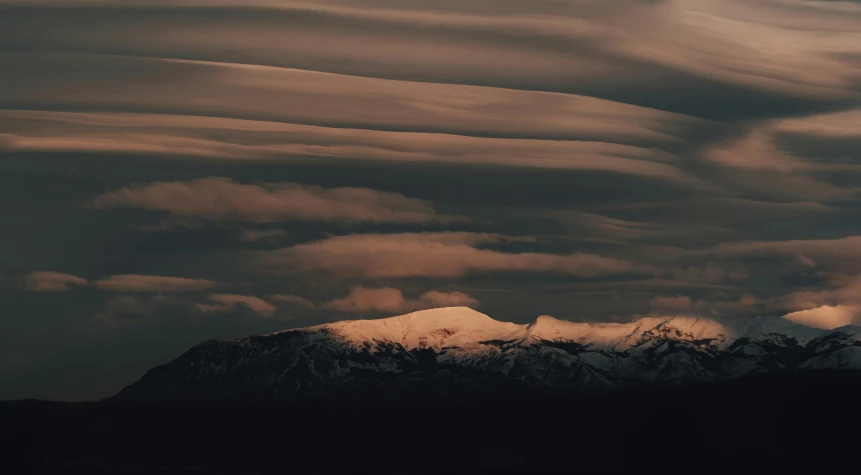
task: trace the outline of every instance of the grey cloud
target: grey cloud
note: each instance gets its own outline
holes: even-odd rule
[[[228,311],[237,306],[244,306],[262,317],[270,317],[274,315],[278,307],[266,301],[254,296],[231,294],[209,294],[208,299],[215,303],[199,303],[195,305],[195,309],[204,314],[221,313]]]
[[[270,241],[276,241],[289,235],[288,231],[281,229],[262,229],[258,230],[250,229],[242,229],[237,238],[240,241],[247,242]]]
[[[724,301],[706,300],[695,300],[688,296],[683,295],[655,297],[650,303],[650,307],[653,312],[660,315],[677,316],[730,317],[737,317],[741,316],[748,317],[757,315],[759,311],[757,299],[753,295],[745,294],[735,300]]]
[[[324,308],[345,312],[372,313],[378,312],[392,314],[410,312],[434,307],[457,306],[476,306],[479,302],[467,294],[460,292],[451,292],[429,291],[414,299],[405,298],[402,292],[398,289],[389,287],[375,288],[369,288],[358,286],[352,288],[347,296],[330,301],[323,304]]]
[[[281,303],[289,305],[296,305],[310,309],[315,309],[316,307],[314,303],[302,297],[297,295],[287,294],[275,294],[267,297],[268,300],[277,303],[275,304]]]
[[[795,262],[805,267],[822,269],[827,271],[846,272],[856,272],[861,261],[861,236],[849,236],[838,239],[767,241],[732,242],[719,245],[712,249],[701,251],[702,253],[729,257],[780,258]]]
[[[168,293],[196,292],[207,290],[219,284],[215,281],[204,279],[195,279],[175,277],[148,275],[126,274],[128,275],[113,275],[104,279],[94,281],[93,285],[103,290],[122,292]]]
[[[623,219],[636,216],[654,223],[660,223],[680,225],[734,225],[769,220],[810,218],[826,216],[839,216],[845,214],[845,210],[814,201],[778,202],[732,197],[703,197],[685,201],[637,202],[605,205],[600,208],[602,212],[620,217]],[[793,190],[786,190],[788,194]]]
[[[154,320],[167,319],[183,320],[187,319],[194,305],[194,300],[170,295],[155,294],[157,295],[119,295],[108,298],[99,312],[94,315],[92,319],[103,331],[127,325],[137,325],[152,324]]]
[[[570,209],[554,211],[537,210],[522,213],[535,218],[545,218],[556,221],[562,224],[573,240],[592,240],[599,242],[628,246],[634,243],[659,242],[663,244],[678,242],[687,242],[694,239],[702,242],[714,239],[725,240],[739,234],[728,228],[713,224],[721,221],[713,216],[700,220],[685,220],[680,212],[688,207],[675,202],[656,204],[633,204],[631,208],[612,206],[606,208],[610,213],[623,214],[633,220],[613,218],[599,214]],[[663,222],[655,212],[673,216],[672,222]],[[637,212],[619,213],[620,209],[630,210],[637,209]]]
[[[429,223],[449,221],[453,218],[437,216],[431,203],[409,198],[397,193],[385,192],[362,188],[327,188],[290,183],[241,184],[224,177],[208,177],[185,182],[156,182],[131,186],[105,193],[94,199],[92,204],[97,208],[135,207],[167,212],[177,216],[196,217],[215,221],[234,220],[264,223],[291,220],[311,220],[357,222]],[[258,236],[244,234],[245,239]]]

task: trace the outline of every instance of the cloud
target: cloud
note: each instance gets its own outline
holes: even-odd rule
[[[759,301],[753,295],[745,294],[736,300],[726,301],[715,300],[717,301],[695,300],[688,296],[657,296],[651,300],[650,307],[653,313],[663,315],[699,316],[724,317],[753,316],[757,313]]]
[[[797,118],[788,118],[775,122],[773,128],[778,132],[829,138],[861,137],[861,131],[855,124],[861,123],[861,109],[853,109],[834,113],[820,114]]]
[[[602,142],[482,138],[435,134],[382,132],[301,126],[296,128],[309,130],[303,135],[278,135],[279,142],[254,143],[255,137],[229,138],[217,133],[215,138],[189,137],[150,133],[115,132],[111,130],[100,130],[94,134],[74,136],[16,135],[7,134],[6,149],[14,151],[78,151],[159,154],[227,158],[242,160],[256,159],[279,160],[301,157],[324,157],[341,159],[459,164],[499,165],[520,167],[618,173],[683,185],[707,187],[707,183],[699,180],[667,161],[676,160],[671,154],[655,149]]]
[[[630,216],[651,222],[653,227],[657,227],[659,223],[676,226],[710,226],[711,231],[727,234],[728,230],[717,226],[724,225],[735,225],[760,222],[767,220],[813,218],[829,215],[838,216],[846,210],[813,201],[797,201],[777,202],[727,196],[719,197],[695,197],[682,201],[659,201],[629,202],[617,204],[609,204],[601,207],[605,212],[626,217]]]
[[[87,280],[78,276],[50,271],[34,271],[23,277],[21,283],[21,287],[27,290],[39,292],[49,292],[66,291],[70,290],[72,286],[83,286],[88,284]]]
[[[408,132],[328,127],[210,117],[138,113],[88,113],[0,110],[0,122],[8,137],[0,145],[12,151],[83,151],[158,154],[201,157],[229,158],[236,160],[287,160],[312,156],[356,160],[498,165],[547,169],[577,170],[621,174],[683,186],[708,187],[707,183],[684,171],[681,160],[671,152],[639,140],[573,140],[522,138],[514,134],[490,137],[432,132]]]
[[[664,102],[675,107],[714,115],[748,113],[771,105],[782,95],[836,102],[854,98],[858,75],[850,56],[858,52],[857,29],[861,7],[851,2],[704,0],[651,1],[621,0],[612,4],[591,0],[567,2],[540,1],[502,6],[493,0],[462,3],[419,2],[397,3],[382,0],[361,2],[183,2],[182,9],[165,3],[129,6],[119,1],[82,9],[66,3],[65,8],[29,6],[7,7],[0,17],[0,42],[10,45],[38,44],[43,51],[114,52],[127,56],[156,56],[321,70],[353,76],[369,76],[455,84],[477,84],[500,87],[624,97],[652,106]],[[51,34],[37,34],[34,24]],[[645,92],[631,98],[631,89]],[[122,33],[110,26],[124,24]],[[709,98],[708,91],[724,93]],[[679,98],[668,99],[673,91]],[[226,101],[230,96],[216,93]]]
[[[169,295],[156,294],[154,295],[121,295],[113,296],[107,299],[101,310],[94,316],[93,321],[105,328],[111,328],[120,325],[148,323],[154,323],[154,318],[169,321],[183,321],[187,319],[195,303],[190,299]]]
[[[818,288],[806,288],[793,291],[779,299],[780,304],[783,308],[810,310],[823,306],[861,306],[861,275],[830,274]]]
[[[778,241],[752,241],[723,243],[701,253],[727,257],[778,258],[791,260],[806,267],[851,273],[856,272],[861,264],[861,236],[849,236],[844,238],[834,239],[794,240]]]
[[[840,184],[824,174],[828,172],[846,172],[861,173],[861,164],[854,162],[824,160],[805,156],[809,147],[799,146],[797,133],[803,131],[812,132],[812,136],[832,134],[828,142],[833,146],[841,131],[834,126],[835,119],[817,116],[769,121],[748,129],[738,135],[709,144],[700,152],[700,158],[706,166],[711,166],[716,184],[766,197],[773,197],[782,200],[850,200],[861,188],[850,183]],[[840,118],[850,119],[857,115],[844,113],[833,114]]]
[[[343,278],[369,278],[418,277],[447,278],[462,277],[472,273],[521,271],[536,272],[557,272],[579,277],[633,273],[644,269],[626,261],[587,253],[560,255],[530,252],[522,253],[511,253],[478,248],[478,245],[504,241],[503,236],[489,234],[443,232],[439,233],[416,233],[353,235],[340,236],[272,251],[251,252],[253,266],[262,271],[281,274],[322,272]]]
[[[237,238],[240,241],[247,242],[270,241],[276,241],[282,238],[289,236],[289,234],[286,230],[278,229],[261,229],[257,230],[251,229],[242,229]]]
[[[196,217],[214,221],[237,220],[265,223],[289,220],[312,220],[379,223],[387,222],[402,223],[426,223],[445,220],[435,214],[431,203],[409,198],[397,193],[378,191],[365,188],[326,188],[290,183],[255,185],[237,183],[227,178],[212,177],[198,179],[188,182],[156,182],[124,188],[106,193],[96,198],[92,203],[96,208],[135,207],[167,212],[179,216]]]
[[[323,308],[347,312],[385,312],[389,313],[408,312],[435,307],[458,306],[474,306],[478,304],[477,300],[462,292],[450,292],[430,291],[423,294],[416,299],[406,299],[400,290],[391,287],[375,288],[367,288],[358,286],[351,289],[348,295],[323,304]]]
[[[315,309],[314,303],[300,296],[288,294],[275,294],[267,297],[270,301],[278,303],[282,303],[304,307],[308,309]]]
[[[209,289],[219,284],[211,280],[149,275],[125,274],[127,275],[113,275],[104,279],[94,281],[93,285],[103,290],[121,292],[166,293],[198,292]]]
[[[457,291],[449,292],[444,292],[433,290],[425,293],[418,299],[431,304],[435,307],[473,306],[480,304],[477,300],[465,293]]]
[[[731,266],[732,267],[718,265],[712,262],[708,262],[705,266],[699,266],[677,267],[671,269],[669,273],[672,277],[678,280],[701,282],[722,282],[728,280],[742,280],[746,279],[751,275],[748,271],[739,265]]]
[[[274,315],[277,309],[275,305],[253,296],[230,294],[211,294],[207,297],[215,304],[204,304],[200,303],[195,305],[196,309],[205,314],[228,312],[238,306],[246,307],[255,313],[263,317],[270,317]]]
[[[782,316],[789,320],[802,325],[829,330],[849,325],[857,325],[861,324],[861,306],[822,306],[811,309],[799,311]]]

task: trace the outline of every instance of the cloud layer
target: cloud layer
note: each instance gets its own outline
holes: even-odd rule
[[[576,253],[561,255],[532,252],[511,253],[476,247],[482,244],[491,244],[505,239],[501,235],[446,232],[442,233],[415,233],[356,235],[339,236],[272,251],[253,254],[253,267],[276,274],[297,274],[323,272],[341,278],[386,278],[409,277],[455,278],[478,272],[555,272],[580,277],[590,277],[630,273],[640,270],[636,265],[626,261],[587,253]]]
[[[82,277],[50,271],[34,271],[24,276],[21,280],[22,289],[41,292],[68,291],[74,286],[85,286],[90,285],[102,290],[117,292],[140,293],[172,293],[195,292],[206,290],[218,285],[218,282],[204,279],[194,279],[178,277],[132,274],[114,275],[90,282]]]
[[[432,205],[424,201],[408,198],[398,193],[384,192],[363,188],[337,188],[329,189],[292,183],[279,183],[258,185],[237,183],[227,178],[212,177],[198,179],[188,182],[158,182],[124,188],[102,194],[93,200],[93,206],[99,208],[134,207],[166,212],[177,216],[201,218],[214,221],[234,220],[264,223],[292,220],[310,220],[385,223],[426,223],[445,220],[435,213]]]

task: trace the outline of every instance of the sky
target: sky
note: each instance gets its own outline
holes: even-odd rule
[[[500,320],[526,323],[543,314],[576,321],[628,321],[647,315],[735,318],[791,314],[814,324],[838,326],[861,318],[861,1],[787,0],[113,0],[0,0],[0,399],[30,398],[80,400],[104,398],[202,341],[259,334],[347,319],[378,318],[441,306],[469,306]]]

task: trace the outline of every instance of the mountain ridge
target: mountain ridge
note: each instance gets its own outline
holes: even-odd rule
[[[578,323],[542,315],[530,324],[503,323],[467,307],[446,307],[375,320],[347,320],[246,338],[207,341],[168,363],[149,370],[142,379],[122,390],[117,399],[150,400],[181,399],[283,399],[324,396],[347,391],[389,390],[393,392],[431,390],[444,393],[456,393],[543,388],[592,392],[639,385],[718,381],[761,372],[777,372],[813,369],[861,369],[861,327],[851,326],[830,330],[809,327],[778,317],[725,320],[693,317],[648,317],[625,323]]]

